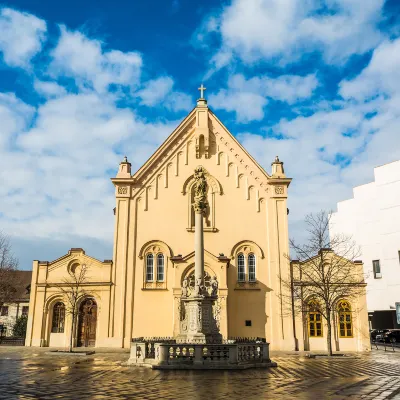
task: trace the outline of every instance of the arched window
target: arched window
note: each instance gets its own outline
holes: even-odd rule
[[[309,311],[309,318],[308,322],[309,328],[309,337],[323,337],[322,318],[322,316],[319,310],[319,303],[313,300],[312,300],[308,303]]]
[[[146,260],[146,281],[148,282],[152,282],[154,279],[154,265],[153,267],[154,257],[151,253],[147,255]]]
[[[253,254],[249,254],[248,257],[248,270],[249,282],[255,282],[256,280],[256,262],[255,255]]]
[[[349,338],[353,337],[352,320],[351,307],[349,302],[345,300],[341,300],[338,304],[339,324],[339,337],[342,338]]]
[[[157,281],[164,281],[164,255],[160,253],[160,254],[157,255]]]
[[[57,302],[53,307],[52,323],[52,327],[51,332],[54,333],[63,333],[64,331],[65,319],[65,307],[64,303],[60,302]]]
[[[244,282],[246,277],[245,262],[245,258],[243,254],[241,252],[237,257],[237,261],[238,277],[238,281],[240,282]]]

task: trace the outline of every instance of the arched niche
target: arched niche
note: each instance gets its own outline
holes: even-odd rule
[[[216,202],[215,198],[217,194],[221,195],[223,194],[223,190],[222,186],[218,180],[214,177],[208,173],[206,173],[207,187],[207,196],[208,206],[205,213],[204,230],[206,231],[217,232],[216,223],[216,208],[215,204]],[[195,223],[195,218],[193,206],[194,200],[194,184],[195,182],[194,175],[190,175],[185,181],[182,189],[182,195],[188,195],[188,222],[187,231],[194,231]]]

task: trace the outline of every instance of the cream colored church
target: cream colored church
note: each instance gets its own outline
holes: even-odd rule
[[[149,337],[176,337],[179,333],[182,312],[181,301],[183,281],[188,282],[189,288],[194,286],[194,248],[195,214],[193,209],[194,195],[194,170],[201,165],[206,172],[207,188],[207,208],[203,217],[205,286],[217,288],[218,299],[212,310],[222,337],[265,337],[272,350],[295,350],[295,325],[291,315],[284,310],[280,294],[283,289],[278,276],[289,277],[290,265],[287,256],[289,252],[287,195],[291,179],[286,177],[282,162],[277,158],[272,162],[271,171],[266,172],[240,144],[210,109],[202,95],[196,106],[142,167],[132,175],[130,162],[125,158],[120,164],[117,175],[112,179],[116,196],[114,247],[112,260],[100,261],[89,256],[81,248],[73,248],[65,255],[54,261],[34,261],[26,346],[64,347],[68,345],[71,326],[71,316],[59,287],[78,266],[85,265],[89,268],[87,278],[83,285],[88,294],[81,299],[74,334],[74,346],[129,348],[132,338]],[[350,349],[364,350],[365,331],[355,334]]]

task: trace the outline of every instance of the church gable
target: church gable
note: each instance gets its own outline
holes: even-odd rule
[[[84,250],[80,248],[72,248],[67,254],[51,262],[43,261],[39,261],[39,281],[49,283],[61,283],[70,277],[70,273],[73,273],[74,269],[82,265],[86,265],[88,267],[87,282],[111,282],[111,277],[112,261],[110,260],[101,261],[85,254]]]
[[[194,168],[198,165],[202,165],[208,170],[209,182],[219,189],[213,193],[223,194],[223,180],[233,180],[235,187],[240,189],[242,199],[253,201],[254,209],[259,212],[262,205],[271,194],[271,185],[276,178],[283,179],[287,187],[290,181],[284,176],[282,164],[279,175],[269,176],[263,169],[247,152],[208,107],[205,99],[199,99],[196,107],[182,122],[141,168],[131,177],[130,172],[130,163],[126,160],[121,164],[117,177],[112,180],[116,187],[116,197],[125,197],[135,198],[143,204],[143,209],[147,211],[150,200],[158,200],[160,191],[171,186],[171,181],[184,178],[185,182],[181,190],[185,196]],[[271,195],[286,195],[284,186],[282,186]]]

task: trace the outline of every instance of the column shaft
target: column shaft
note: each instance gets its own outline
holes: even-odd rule
[[[204,270],[204,245],[203,222],[203,214],[196,212],[195,215],[195,278],[197,283],[198,278],[201,278],[203,284]]]

